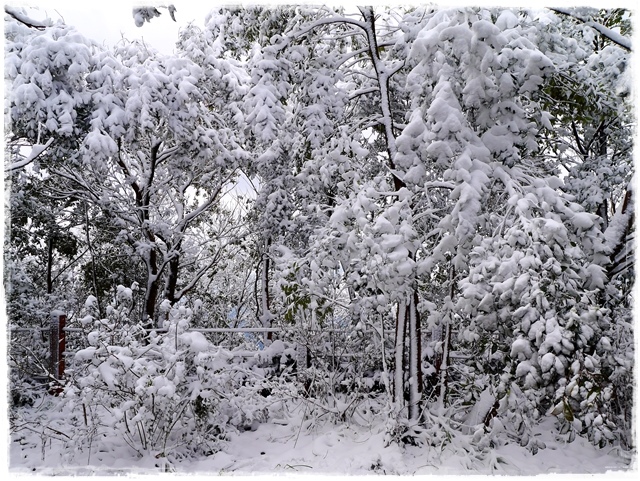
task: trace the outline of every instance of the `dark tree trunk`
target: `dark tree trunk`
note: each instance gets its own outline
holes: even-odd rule
[[[157,253],[153,247],[152,247],[149,253],[147,261],[148,273],[147,291],[146,294],[145,304],[144,325],[145,329],[152,329],[154,326],[156,304],[159,291],[159,284],[157,264]]]
[[[410,347],[409,352],[409,377],[410,381],[409,392],[409,418],[413,420],[419,419],[421,412],[421,395],[423,391],[422,371],[421,366],[422,361],[421,342],[421,333],[420,318],[417,306],[419,301],[416,288],[414,289],[412,298],[408,306]]]
[[[180,257],[179,253],[181,248],[181,240],[170,250],[175,251],[168,264],[169,272],[168,271],[167,283],[165,293],[166,298],[172,306],[181,299],[177,295],[177,287],[180,265]]]
[[[54,243],[53,234],[51,234],[48,239],[47,259],[46,274],[47,290],[47,294],[52,294],[53,288],[52,272]]]
[[[261,316],[262,326],[268,328],[272,327],[272,316],[270,310],[269,274],[270,268],[270,260],[268,254],[270,242],[268,238],[265,242],[265,250],[262,257],[261,288]],[[265,338],[269,343],[273,337],[272,332],[267,332]]]

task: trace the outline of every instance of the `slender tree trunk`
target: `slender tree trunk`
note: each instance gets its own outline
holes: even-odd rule
[[[449,358],[451,338],[451,312],[447,312],[443,328],[444,334],[442,345],[442,352],[440,361],[438,364],[439,388],[438,401],[440,406],[444,406],[448,382],[448,371],[450,358]],[[452,266],[450,271],[448,303],[451,303],[454,297],[457,285],[456,276],[456,270],[454,266]]]
[[[601,217],[602,221],[601,229],[604,231],[607,229],[609,222],[609,215],[608,208],[607,199],[603,199],[603,201],[598,207],[597,214]],[[599,130],[598,137],[599,156],[604,158],[607,154],[608,136],[604,128]]]
[[[270,242],[268,238],[265,241],[265,249],[262,258],[261,281],[261,315],[260,319],[263,327],[268,328],[272,327],[272,315],[270,311],[269,273],[270,267],[270,260],[268,255],[268,251]],[[272,332],[267,332],[265,338],[268,343],[271,343],[273,337]]]
[[[421,328],[417,311],[417,292],[414,288],[404,301],[399,304],[396,326],[395,400],[398,410],[405,405],[403,389],[403,383],[405,344],[408,343],[409,375],[410,386],[409,395],[409,415],[411,419],[416,419],[420,410],[420,399],[422,391],[422,375],[420,367],[421,350],[420,346]],[[359,7],[360,11],[366,24],[365,33],[368,43],[369,54],[375,70],[381,99],[380,105],[382,116],[381,121],[383,128],[388,159],[387,163],[392,175],[394,188],[396,192],[405,187],[405,183],[395,172],[395,158],[397,151],[389,88],[389,80],[394,73],[380,57],[380,52],[377,38],[374,13],[372,7]],[[409,325],[407,325],[407,314],[409,318]]]
[[[403,180],[398,177],[395,173],[395,166],[394,159],[397,152],[396,141],[394,131],[394,124],[391,110],[389,88],[389,80],[393,72],[387,69],[385,64],[380,57],[375,24],[375,16],[372,7],[359,7],[367,26],[365,32],[368,41],[369,55],[372,61],[377,78],[381,101],[382,121],[384,129],[385,141],[388,158],[388,164],[392,174],[395,190],[397,191],[406,186]]]
[[[157,253],[155,245],[156,241],[154,234],[150,231],[148,223],[150,218],[151,194],[151,189],[154,180],[157,161],[157,154],[160,148],[161,142],[156,142],[150,149],[148,172],[148,176],[142,188],[137,187],[136,191],[136,195],[141,213],[142,220],[141,224],[149,244],[149,252],[147,258],[148,275],[147,288],[145,303],[145,329],[153,328],[155,320],[155,309],[159,292],[159,278]]]
[[[53,288],[52,274],[53,258],[54,242],[53,238],[53,234],[50,234],[48,239],[47,258],[47,263],[46,270],[47,294],[52,294]]]
[[[180,265],[180,257],[179,253],[181,248],[181,239],[173,248],[169,248],[169,251],[173,251],[174,253],[168,264],[167,282],[165,292],[165,298],[170,301],[171,307],[180,300],[177,296],[177,287]]]
[[[405,320],[406,322],[406,306],[404,302],[399,302],[397,310],[395,338],[395,347],[394,384],[394,396],[396,408],[399,409],[404,406],[404,366],[404,354],[406,331]]]
[[[610,262],[607,268],[609,278],[625,270],[626,259],[622,256],[626,246],[629,241],[629,236],[633,229],[634,223],[634,205],[633,192],[630,185],[626,193],[618,215],[626,215],[627,219],[623,230],[622,228],[615,242],[611,247]],[[630,259],[626,268],[633,269],[633,263]]]
[[[144,327],[151,330],[154,326],[156,304],[159,291],[159,283],[157,263],[157,253],[152,245],[147,256],[148,279],[147,280],[147,288],[145,296],[145,311],[143,321]]]
[[[421,334],[419,313],[417,309],[418,297],[417,292],[415,288],[408,307],[409,315],[409,335],[410,339],[409,362],[409,419],[418,421],[421,411],[422,376],[421,363]]]
[[[170,302],[172,306],[179,300],[176,297],[177,284],[179,267],[180,257],[176,255],[176,256],[171,259],[168,266],[169,268],[167,286],[167,293],[166,297]]]
[[[439,376],[440,371],[442,364],[443,359],[442,352],[435,352],[433,360],[433,365],[435,373],[429,377],[429,383],[431,387],[435,390],[437,387]],[[432,328],[431,335],[431,340],[434,345],[436,345],[443,342],[445,337],[445,331],[443,326],[444,322],[440,322]]]
[[[442,352],[439,370],[439,384],[438,404],[442,407],[444,404],[446,396],[448,381],[448,376],[449,360],[451,325],[448,319],[444,327],[444,338],[442,346]]]
[[[94,295],[96,299],[98,309],[98,313],[99,317],[102,317],[101,303],[97,285],[97,280],[95,262],[95,257],[93,247],[90,236],[89,225],[89,220],[87,204],[88,203],[84,202],[85,225],[85,229],[87,244],[91,258],[91,266],[92,284]]]

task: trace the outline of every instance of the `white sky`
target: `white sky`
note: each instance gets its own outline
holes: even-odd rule
[[[179,29],[191,22],[203,28],[206,15],[211,11],[225,5],[254,5],[259,4],[274,5],[286,3],[281,1],[255,0],[249,2],[237,0],[220,1],[210,0],[89,0],[82,1],[74,0],[8,0],[5,4],[25,8],[29,16],[35,19],[49,18],[56,20],[62,17],[65,23],[75,27],[85,36],[110,46],[115,45],[123,36],[129,40],[142,38],[146,43],[165,53],[171,53],[177,40]],[[156,6],[161,13],[160,17],[155,18],[140,27],[136,27],[131,10],[136,6]],[[331,5],[356,5],[354,1],[327,0],[323,1],[303,0],[290,0],[288,4],[301,4],[305,3]],[[172,21],[166,8],[159,8],[173,3],[176,8],[176,22]],[[382,0],[368,0],[366,4],[386,4]],[[453,3],[460,2],[464,4],[464,0],[449,0]]]
[[[32,18],[37,19],[48,17],[54,20],[63,19],[66,24],[74,26],[85,36],[110,46],[115,45],[123,36],[130,40],[141,38],[147,43],[165,53],[171,53],[177,40],[179,29],[191,22],[202,27],[207,13],[222,3],[212,1],[170,0],[166,2],[147,1],[141,4],[158,6],[172,4],[176,7],[176,22],[172,21],[166,8],[158,8],[162,15],[140,27],[136,27],[132,13],[132,8],[142,2],[115,0],[98,1],[38,0],[36,1],[10,1],[5,4],[23,7]]]
[[[27,8],[27,13],[34,18],[41,19],[47,16],[53,19],[63,18],[66,24],[75,26],[82,34],[99,42],[112,46],[124,36],[130,40],[140,38],[164,53],[172,53],[180,29],[190,22],[202,27],[208,12],[224,5],[238,5],[261,4],[274,5],[284,2],[259,0],[244,2],[237,0],[228,0],[224,2],[213,0],[87,0],[9,0],[5,4]],[[528,7],[544,6],[541,0],[516,1],[512,0],[426,0],[422,1],[406,0],[401,5],[426,3],[446,5],[496,5]],[[143,5],[165,6],[172,3],[176,8],[176,22],[172,21],[166,8],[159,8],[161,15],[140,27],[136,27],[132,14],[133,7]],[[608,6],[604,0],[553,0],[553,5],[557,7],[575,5]],[[290,4],[310,3],[350,7],[354,7],[358,4],[353,1],[339,0],[311,1],[289,0]],[[617,0],[616,5],[633,9],[637,8],[634,0]],[[366,4],[391,5],[395,3],[387,0],[367,0]]]

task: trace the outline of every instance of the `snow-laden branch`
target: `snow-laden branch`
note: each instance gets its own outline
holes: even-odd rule
[[[60,168],[52,170],[52,174],[63,178],[79,186],[81,190],[79,191],[73,191],[82,199],[92,202],[100,202],[101,196],[96,193],[94,189],[90,187],[88,183],[81,177],[77,171],[73,171],[67,166],[61,166]]]
[[[571,17],[598,31],[601,35],[607,38],[619,46],[631,52],[632,50],[631,40],[612,30],[599,23],[589,20],[565,8],[555,8],[549,7],[549,10],[564,15]]]
[[[379,89],[380,90],[378,86],[373,86],[367,88],[361,89],[354,92],[349,95],[349,100],[352,100],[360,96],[365,95],[370,93],[379,92]]]
[[[389,81],[390,77],[397,71],[397,67],[390,70],[380,57],[375,27],[375,18],[372,7],[358,7],[365,21],[359,23],[365,32],[366,37],[368,41],[369,53],[376,75],[380,93],[380,104],[388,157],[389,167],[391,171],[395,170],[395,158],[397,153],[397,149],[390,104]],[[394,173],[393,178],[395,189],[398,190],[405,186],[403,181]]]
[[[328,16],[330,17],[323,18],[311,23],[311,24],[304,28],[298,31],[290,33],[289,37],[296,38],[304,35],[310,32],[316,28],[320,26],[333,24],[340,23],[344,23],[354,25],[359,27],[363,32],[353,32],[362,34],[366,30],[366,26],[364,23],[357,20],[341,16]]]
[[[193,221],[203,213],[209,210],[214,203],[219,200],[219,195],[222,191],[228,181],[230,181],[237,172],[237,170],[233,170],[223,181],[219,187],[211,194],[207,200],[206,200],[194,210],[184,216],[176,226],[177,231],[184,232],[190,223]]]
[[[175,154],[180,151],[181,146],[180,145],[176,145],[176,146],[168,148],[164,150],[157,156],[157,160],[156,160],[158,164],[168,159]]]
[[[359,49],[358,49],[343,55],[337,62],[337,66],[339,67],[346,63],[350,59],[358,55],[365,54],[369,52],[369,47],[364,47]],[[385,47],[389,47],[395,45],[395,42],[380,42],[378,45],[379,48]]]
[[[29,17],[17,8],[5,5],[5,12],[16,20],[30,28],[34,28],[39,30],[43,30],[51,24],[41,21],[35,20]]]
[[[37,144],[33,145],[31,152],[23,159],[19,161],[15,162],[11,164],[5,169],[5,173],[13,172],[13,171],[21,169],[25,167],[34,161],[53,143],[54,139],[50,138],[45,144]]]
[[[610,253],[610,264],[608,267],[609,275],[612,277],[626,269],[633,258],[633,241],[634,207],[633,190],[629,187],[624,198],[623,203],[619,211],[613,217],[605,233],[605,246]]]
[[[422,189],[441,189],[454,190],[457,185],[450,182],[444,181],[427,181],[422,184]],[[383,198],[385,197],[402,196],[406,195],[406,191],[377,191],[371,195],[372,197]],[[401,172],[393,171],[392,174],[397,176],[401,176]]]

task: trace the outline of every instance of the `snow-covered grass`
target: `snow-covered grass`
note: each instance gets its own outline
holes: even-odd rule
[[[614,471],[616,479],[637,474],[636,460],[614,447],[599,449],[579,437],[570,443],[555,430],[552,417],[536,426],[534,434],[546,447],[534,454],[507,439],[499,441],[499,446],[480,453],[471,449],[472,435],[456,433],[451,442],[443,446],[415,446],[385,445],[385,419],[379,419],[369,426],[346,423],[338,424],[303,418],[304,414],[300,409],[286,419],[255,425],[248,431],[228,430],[220,450],[212,455],[185,459],[159,458],[150,453],[139,458],[117,433],[103,439],[96,439],[90,454],[65,448],[63,429],[54,432],[32,424],[11,434],[9,469],[12,474],[59,475],[93,475],[177,473],[184,474],[280,475],[284,474],[361,475],[465,475],[469,474],[532,475],[555,473],[571,473],[600,474]],[[43,414],[36,408],[22,408],[23,419]]]

